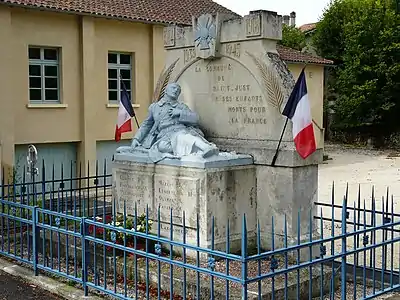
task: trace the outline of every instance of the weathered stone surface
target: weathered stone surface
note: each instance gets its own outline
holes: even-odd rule
[[[260,221],[261,235],[261,242],[264,249],[271,249],[272,245],[272,219],[274,222],[275,244],[275,248],[280,248],[284,246],[285,218],[287,222],[287,245],[298,244],[298,228],[300,231],[300,242],[310,241],[310,221],[312,235],[314,236],[317,226],[314,218],[316,209],[314,204],[317,200],[318,190],[318,165],[312,165],[295,168],[279,167],[261,166],[257,166],[257,180],[263,184],[257,184],[257,215]],[[308,254],[308,248],[306,254],[302,255],[305,259],[309,259]]]
[[[294,86],[295,81],[285,62],[280,59],[276,49],[276,43],[281,37],[282,18],[275,13],[266,11],[254,11],[242,19],[225,20],[214,18],[211,24],[218,30],[220,38],[219,44],[213,44],[213,39],[209,40],[211,49],[219,48],[218,56],[211,59],[205,59],[199,52],[198,44],[194,41],[198,28],[186,27],[173,27],[175,35],[174,45],[167,46],[167,66],[174,64],[171,76],[171,81],[177,81],[182,87],[181,101],[185,103],[200,115],[200,124],[208,139],[216,144],[222,150],[252,155],[257,169],[256,191],[257,217],[260,221],[262,236],[262,244],[264,248],[271,248],[271,220],[275,218],[275,234],[281,238],[283,234],[285,214],[288,222],[288,240],[297,238],[297,215],[300,210],[300,226],[301,236],[309,233],[310,208],[313,214],[314,203],[317,199],[317,185],[318,163],[322,162],[322,151],[318,150],[304,161],[298,154],[293,143],[292,128],[290,120],[284,134],[275,166],[271,166],[286,119],[281,112]],[[217,210],[217,215],[222,214],[222,210]]]
[[[156,221],[151,232],[158,233],[158,210],[160,214],[160,234],[165,237],[170,237],[171,231],[170,225],[172,219],[173,229],[173,239],[177,241],[183,241],[183,224],[185,220],[186,239],[189,244],[197,245],[197,216],[199,219],[200,246],[211,247],[212,233],[212,222],[214,218],[214,247],[225,251],[227,223],[229,219],[230,229],[230,241],[234,252],[240,250],[242,213],[246,213],[249,220],[248,224],[249,236],[254,238],[256,223],[256,170],[254,165],[240,166],[230,166],[223,168],[187,168],[157,164],[146,164],[123,160],[118,160],[118,156],[114,162],[113,175],[117,213],[124,213],[124,208],[128,215],[135,215],[135,200],[138,214],[143,214],[148,206],[150,217]],[[138,187],[138,191],[133,190]]]
[[[200,50],[197,41],[199,26],[194,27],[171,27],[165,30],[174,34],[174,44],[166,44],[167,54],[167,67],[173,65],[170,76],[172,81],[178,82],[183,89],[179,100],[185,103],[200,116],[200,124],[208,139],[214,142],[222,150],[238,152],[253,155],[256,164],[270,165],[277,147],[285,121],[281,112],[294,86],[294,78],[284,62],[280,59],[276,49],[276,42],[281,39],[282,17],[273,12],[263,11],[254,11],[242,19],[225,20],[217,17],[210,18],[210,33],[215,26],[217,35],[208,39],[210,49],[217,47],[218,55],[212,59],[206,59]],[[286,128],[277,165],[291,167],[317,164],[322,161],[322,155],[317,153],[305,160],[301,159],[294,148],[291,125]],[[207,48],[206,41],[200,39],[204,48]]]
[[[122,212],[123,214],[125,208],[127,215],[135,215],[135,204],[137,204],[137,207],[142,207],[146,208],[146,206],[152,207],[153,205],[152,201],[153,189],[153,174],[143,169],[144,168],[133,171],[129,170],[117,169],[113,175],[115,175],[116,182],[117,197],[115,197],[117,211]]]

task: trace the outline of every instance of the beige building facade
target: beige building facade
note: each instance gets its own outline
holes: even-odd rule
[[[109,167],[112,154],[118,146],[129,143],[133,133],[123,135],[124,140],[118,144],[113,141],[122,81],[131,94],[133,105],[139,122],[145,118],[159,74],[164,67],[165,52],[163,46],[163,24],[118,20],[87,15],[36,10],[28,8],[0,5],[0,137],[1,163],[6,173],[13,167],[21,167],[25,162],[25,153],[28,145],[33,143],[38,147],[39,158],[45,160],[47,165],[55,163],[59,172],[61,163],[66,170],[64,176],[75,175],[79,170],[78,165],[89,161],[92,165],[99,159],[99,171]],[[324,66],[330,62],[306,55],[297,61],[290,58],[296,52],[286,49],[278,49],[296,78],[308,57],[307,77],[318,147],[323,148],[323,128],[322,130]],[[82,175],[88,168],[82,167]],[[68,166],[72,160],[75,166]]]

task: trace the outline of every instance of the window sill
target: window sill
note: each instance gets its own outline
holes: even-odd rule
[[[109,103],[105,105],[107,106],[105,107],[110,108],[119,108],[119,104],[111,104]],[[133,108],[140,108],[140,104],[133,104],[133,106],[132,104]]]
[[[63,109],[68,107],[68,104],[27,104],[27,106],[26,107],[30,109],[61,109],[59,108]]]

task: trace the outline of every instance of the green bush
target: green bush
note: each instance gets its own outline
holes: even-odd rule
[[[306,45],[306,41],[305,34],[299,29],[293,26],[289,26],[285,24],[283,24],[282,31],[282,40],[278,43],[284,46],[288,47],[301,51]]]

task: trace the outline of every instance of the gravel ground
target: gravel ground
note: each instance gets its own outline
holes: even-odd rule
[[[377,214],[376,225],[383,225],[382,212],[379,216],[379,211],[389,212],[388,217],[392,218],[391,213],[392,209],[391,196],[393,196],[393,213],[399,213],[400,209],[400,161],[399,152],[391,151],[381,151],[352,148],[341,145],[331,145],[327,144],[324,152],[329,156],[330,160],[319,166],[319,202],[331,203],[333,181],[335,188],[335,205],[342,205],[347,185],[348,185],[348,207],[357,206],[359,187],[361,191],[361,209],[365,200],[366,209],[372,209],[372,188],[374,188],[376,210]],[[368,266],[372,255],[375,259],[375,267],[379,267],[385,264],[390,270],[393,260],[393,270],[400,270],[400,243],[398,242],[393,245],[389,245],[385,250],[382,246],[373,252],[359,253],[359,265],[364,264],[364,254]],[[398,233],[391,235],[390,231],[386,236],[380,231],[375,234],[375,243],[400,237]],[[330,222],[324,222],[323,228],[325,237],[332,236],[332,227]],[[332,216],[331,208],[319,207],[318,212],[328,219]],[[342,244],[339,240],[334,243],[334,253],[341,253]],[[336,223],[333,231],[335,235],[339,235],[343,232],[341,224]],[[353,238],[347,238],[347,249],[351,251],[355,247]],[[341,209],[335,209],[334,213],[335,219],[341,220]],[[355,221],[364,225],[363,211],[360,219],[357,214]],[[346,229],[349,233],[359,228],[349,224]],[[371,223],[371,214],[366,212],[366,223]],[[389,187],[389,195],[388,208],[386,202],[386,192]],[[350,209],[350,215],[348,220],[353,221],[355,217]],[[376,299],[386,299],[395,294],[389,294]],[[362,247],[362,236],[358,238],[359,247]],[[326,245],[329,254],[332,248],[330,243]],[[394,217],[392,222],[399,222],[400,218]],[[348,257],[349,262],[354,262],[354,257]],[[369,242],[373,242],[373,237],[370,235]],[[348,299],[354,299],[351,292]],[[336,291],[339,298],[341,291]],[[387,255],[382,255],[386,249]],[[397,225],[395,229],[400,229]]]
[[[389,187],[394,200],[395,211],[399,211],[400,193],[400,158],[396,152],[390,151],[380,151],[349,148],[344,146],[327,144],[324,152],[332,159],[319,166],[319,202],[331,202],[332,183],[335,182],[335,194],[337,203],[341,205],[347,183],[349,186],[349,204],[352,205],[357,198],[359,184],[361,188],[361,199],[367,199],[367,205],[371,198],[371,190],[374,185],[377,200],[386,195],[386,189]],[[381,208],[380,201],[376,207]]]

